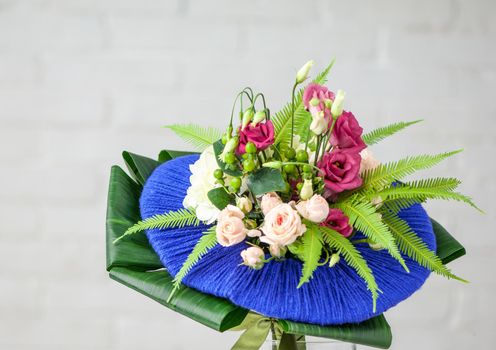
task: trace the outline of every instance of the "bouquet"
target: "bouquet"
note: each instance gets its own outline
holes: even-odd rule
[[[271,330],[281,349],[287,349],[302,336],[315,335],[386,348],[391,344],[391,333],[382,313],[408,297],[422,286],[431,271],[448,278],[466,282],[447,268],[446,263],[464,254],[465,250],[441,225],[427,215],[421,204],[430,198],[461,201],[479,210],[470,198],[455,191],[460,182],[457,178],[432,178],[410,181],[404,179],[417,171],[429,168],[460,152],[459,150],[430,155],[411,156],[392,162],[379,162],[370,150],[370,146],[420,121],[399,122],[365,133],[353,113],[345,109],[345,93],[339,89],[335,94],[324,85],[332,63],[311,82],[306,83],[314,61],[309,61],[297,72],[289,104],[272,116],[263,93],[257,93],[248,87],[237,93],[226,129],[222,131],[199,125],[172,125],[167,127],[199,149],[201,154],[163,150],[156,161],[125,152],[124,157],[135,182],[121,170],[114,169],[110,185],[107,227],[108,268],[112,277],[174,309],[218,330],[246,329],[233,349],[258,349]]]

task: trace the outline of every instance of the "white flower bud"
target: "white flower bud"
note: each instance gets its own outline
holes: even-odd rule
[[[273,161],[271,162],[267,162],[262,165],[264,167],[276,169],[281,169],[282,167],[282,162],[280,161]]]
[[[302,200],[306,200],[310,199],[313,195],[313,187],[312,180],[310,179],[305,179],[302,187],[300,193],[300,197]]]
[[[341,90],[338,90],[335,97],[333,104],[332,102],[331,113],[334,118],[338,117],[342,114],[343,110],[344,100],[345,96],[345,92]]]
[[[314,61],[312,60],[310,60],[304,64],[297,73],[296,78],[296,83],[299,84],[306,80],[308,76],[308,74],[314,63]]]
[[[244,111],[242,118],[242,128],[240,129],[244,130],[245,127],[250,123],[253,118],[254,114],[254,112],[252,108],[248,108],[248,109]]]
[[[227,154],[234,151],[238,145],[239,141],[239,138],[237,137],[233,137],[229,139],[224,147],[223,152],[219,155],[219,159],[224,162],[225,162],[225,158],[226,154]]]
[[[244,197],[237,197],[236,199],[236,203],[237,207],[243,211],[244,213],[248,213],[252,210],[253,206],[252,202],[248,198],[243,196]]]
[[[252,125],[255,126],[259,123],[266,119],[266,114],[264,110],[260,110],[255,113],[253,118]]]
[[[331,255],[329,263],[329,267],[333,267],[334,266],[340,261],[340,257],[339,254],[335,253]]]

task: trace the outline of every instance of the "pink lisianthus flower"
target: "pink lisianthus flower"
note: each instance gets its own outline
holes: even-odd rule
[[[333,146],[346,151],[357,153],[361,151],[366,148],[366,144],[364,142],[361,137],[363,130],[354,116],[351,112],[345,111],[341,115],[336,122],[330,138],[330,141]]]
[[[325,87],[318,84],[312,83],[305,88],[302,99],[306,109],[309,111],[312,117],[312,122],[310,125],[310,130],[316,134],[319,135],[327,131],[332,120],[330,108],[330,104],[335,99],[335,95]]]
[[[349,223],[349,219],[341,210],[336,208],[330,209],[327,217],[324,222],[321,223],[321,226],[329,227],[339,233],[345,237],[349,237],[353,231],[352,227]]]
[[[239,143],[236,151],[238,155],[239,154],[243,154],[246,152],[245,147],[248,142],[252,142],[256,146],[257,150],[264,150],[274,143],[274,127],[271,121],[267,121],[264,123],[259,123],[255,125],[249,124],[242,130],[239,130]]]
[[[326,189],[325,193],[326,197],[339,193],[345,190],[352,190],[361,186],[362,180],[359,175],[361,159],[360,155],[357,153],[346,152],[338,149],[324,155],[318,165],[318,167],[324,172],[324,181]]]

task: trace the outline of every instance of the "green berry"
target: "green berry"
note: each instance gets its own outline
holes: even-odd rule
[[[308,161],[308,153],[304,150],[299,150],[296,154],[296,160],[299,162],[303,162],[303,163]]]
[[[226,144],[228,139],[227,140],[227,136],[225,133],[222,137],[222,144],[226,145],[224,144]]]
[[[235,163],[236,159],[236,158],[234,154],[235,153],[230,152],[225,155],[225,161],[227,164],[231,164]]]
[[[292,174],[296,173],[296,166],[293,164],[287,164],[283,166],[284,171],[288,174]]]
[[[304,165],[303,168],[303,172],[306,173],[311,173],[312,171],[312,167],[309,165]]]
[[[288,148],[285,152],[285,154],[286,158],[290,160],[294,159],[296,155],[296,151],[292,148]]]
[[[254,170],[256,165],[255,166],[255,162],[251,159],[247,159],[243,161],[243,167],[246,172],[250,172]]]
[[[238,190],[241,186],[241,178],[239,177],[234,177],[231,179],[230,186],[231,186],[235,189]]]
[[[253,154],[257,152],[257,148],[254,143],[250,142],[248,142],[245,147],[246,152],[252,154]]]
[[[300,183],[297,183],[296,187],[298,191],[302,191],[301,190],[303,186],[303,183],[302,182],[298,182]]]
[[[220,169],[216,169],[214,172],[214,177],[217,179],[223,179],[224,174],[222,170]]]

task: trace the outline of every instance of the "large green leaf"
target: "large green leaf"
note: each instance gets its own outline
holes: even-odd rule
[[[287,186],[284,180],[280,171],[275,169],[269,168],[262,168],[247,177],[247,185],[253,195],[257,196],[262,195],[269,192],[285,191]]]
[[[443,263],[446,264],[466,254],[465,248],[440,224],[435,220],[431,218],[433,229],[436,236],[437,246],[437,251],[436,253]]]
[[[123,234],[131,226],[140,220],[139,203],[139,199],[141,187],[135,182],[118,166],[112,166],[109,187],[107,208],[106,233],[107,271],[114,267],[129,267],[142,270],[161,268],[162,265],[154,251],[152,250],[144,233],[138,233],[115,245],[112,242]]]
[[[152,172],[159,164],[157,161],[149,158],[131,153],[127,151],[123,151],[122,155],[129,170],[134,179],[140,184],[143,185]]]
[[[313,336],[339,340],[342,341],[387,349],[391,344],[392,338],[391,329],[384,316],[381,315],[357,324],[348,324],[336,326],[321,326],[310,324],[299,323],[283,320],[277,321],[285,333]]]
[[[136,271],[127,268],[115,267],[110,272],[110,277],[115,280],[149,297],[163,305],[211,328],[222,332],[238,325],[243,321],[249,310],[238,307],[226,300],[209,295],[183,286],[178,289],[174,297],[169,303],[166,302],[170,294],[174,288],[172,277],[164,270],[150,271],[151,272]]]
[[[229,204],[234,204],[235,202],[235,198],[233,194],[227,192],[225,188],[221,187],[217,188],[215,188],[211,190],[207,193],[207,195],[209,199],[217,208],[221,210],[225,208]]]
[[[158,160],[159,163],[163,163],[169,160],[182,156],[190,155],[195,154],[200,154],[196,152],[179,151],[169,150],[163,150],[159,153]]]

